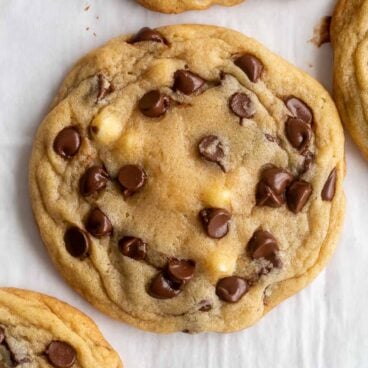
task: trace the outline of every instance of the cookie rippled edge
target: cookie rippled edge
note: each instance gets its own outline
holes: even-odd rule
[[[208,8],[213,5],[232,6],[239,4],[245,0],[205,0],[201,1],[193,0],[174,0],[170,1],[164,0],[137,0],[139,4],[151,10],[164,13],[180,13],[191,10],[203,10]]]
[[[52,297],[37,293],[32,291],[12,288],[0,288],[0,354],[1,360],[6,366],[33,367],[46,366],[60,368],[76,367],[87,368],[103,368],[107,366],[114,368],[122,368],[122,364],[118,355],[105,340],[95,323],[83,313],[67,304]]]
[[[176,25],[153,30],[143,29],[136,35],[122,36],[86,56],[72,70],[62,85],[49,114],[39,128],[35,141],[30,164],[30,189],[34,213],[44,242],[56,266],[69,283],[94,305],[107,314],[146,330],[164,332],[187,330],[191,332],[212,331],[227,332],[249,327],[275,306],[307,285],[322,269],[333,252],[342,226],[344,210],[343,180],[345,173],[343,132],[335,107],[328,94],[317,82],[246,36],[224,28],[195,25]],[[168,173],[179,168],[163,154],[161,163],[145,153],[167,147],[160,131],[176,135],[177,159],[193,178],[187,188]],[[181,113],[191,121],[191,115],[202,116],[196,129],[185,123]],[[60,141],[58,133],[68,127],[72,138]],[[163,196],[161,185],[175,195]],[[217,125],[213,116],[220,117],[224,125]],[[200,177],[211,185],[200,187]],[[201,50],[208,50],[207,59],[202,58]],[[188,240],[172,246],[181,237]],[[141,150],[140,141],[145,142],[145,150]],[[163,214],[171,220],[161,221]],[[196,103],[207,108],[196,109]],[[81,138],[75,136],[75,125]]]
[[[368,40],[367,34],[368,28],[368,1],[364,0],[339,0],[337,4],[332,18],[331,29],[331,39],[334,55],[334,61],[333,70],[334,74],[333,91],[335,101],[343,123],[346,128],[359,148],[364,157],[368,160],[368,122],[367,113],[368,99],[366,95],[366,90],[368,87],[368,75],[366,66],[368,58],[367,46]]]

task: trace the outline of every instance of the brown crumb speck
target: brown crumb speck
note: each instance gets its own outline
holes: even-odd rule
[[[84,9],[84,11],[88,11],[90,9],[90,5],[87,5]]]
[[[314,34],[313,38],[309,41],[318,47],[320,47],[324,44],[330,42],[330,28],[332,17],[330,16],[324,16],[320,21],[314,28]]]
[[[88,27],[86,27],[86,31],[87,31],[91,28]]]
[[[101,18],[98,16],[94,17],[98,20]]]
[[[95,32],[93,32],[93,36],[97,37],[95,36],[97,36]]]

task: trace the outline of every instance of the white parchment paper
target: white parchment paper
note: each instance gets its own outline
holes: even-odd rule
[[[314,27],[322,16],[331,14],[335,0],[250,0],[239,6],[231,8],[214,7],[207,11],[191,12],[180,15],[163,15],[143,9],[132,0],[0,0],[0,285],[29,288],[58,297],[81,309],[96,321],[107,339],[119,352],[127,368],[171,368],[188,367],[205,368],[364,368],[368,367],[368,197],[367,192],[368,166],[348,137],[347,142],[347,175],[345,187],[348,201],[345,228],[336,253],[328,267],[312,285],[274,310],[255,326],[245,331],[232,334],[203,334],[192,336],[181,333],[163,336],[144,332],[112,320],[98,312],[65,284],[50,262],[41,242],[32,217],[28,195],[27,168],[33,134],[45,114],[63,76],[77,59],[93,48],[122,33],[133,32],[145,25],[152,26],[180,23],[208,23],[233,28],[256,38],[291,62],[315,76],[329,89],[331,82],[331,50],[328,44],[319,49],[307,41],[312,37]]]

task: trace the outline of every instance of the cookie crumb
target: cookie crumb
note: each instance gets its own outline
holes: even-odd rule
[[[88,11],[90,9],[90,5],[87,5],[84,9],[84,11]]]
[[[320,47],[324,44],[330,42],[330,29],[332,17],[330,16],[324,16],[320,21],[314,28],[313,35],[313,37],[309,42],[313,43],[315,46]]]
[[[90,27],[86,27],[86,31],[89,31]]]
[[[95,32],[93,32],[93,36],[96,37],[97,36]]]
[[[98,20],[101,18],[98,16],[96,16],[95,19]]]

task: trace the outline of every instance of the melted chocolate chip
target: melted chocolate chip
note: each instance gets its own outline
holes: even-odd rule
[[[154,90],[147,93],[140,99],[139,104],[139,109],[145,116],[153,118],[159,117],[165,114],[168,109],[170,104],[170,100],[168,96],[157,90]]]
[[[71,367],[76,361],[77,355],[75,350],[72,346],[65,342],[59,341],[52,341],[45,352],[47,356],[49,361],[54,367],[59,368],[67,368]]]
[[[74,257],[83,259],[87,256],[89,248],[89,239],[87,234],[82,230],[75,226],[70,228],[65,232],[64,239],[65,244],[66,248],[70,255]]]
[[[186,70],[179,70],[175,72],[174,77],[174,84],[173,88],[175,91],[179,91],[186,95],[190,95],[198,90],[204,85],[205,81],[200,77],[198,75]]]
[[[168,260],[167,268],[167,272],[171,280],[175,281],[179,283],[184,282],[188,282],[193,277],[196,265],[194,261],[190,260],[180,260],[175,258]]]
[[[207,312],[211,310],[212,308],[212,304],[208,301],[204,300],[199,303],[200,307],[199,306],[199,311],[203,312]]]
[[[146,258],[147,250],[147,245],[142,239],[134,237],[128,236],[126,236],[119,240],[119,249],[121,253],[125,256],[129,257],[136,260],[143,260]]]
[[[198,145],[198,149],[201,156],[206,160],[218,164],[225,173],[226,169],[224,163],[225,154],[222,142],[217,136],[213,135],[209,135],[202,138]]]
[[[229,104],[230,108],[234,114],[241,118],[245,118],[249,119],[253,117],[254,116],[256,111],[255,106],[249,96],[244,93],[235,93],[230,97]]]
[[[255,231],[252,237],[249,241],[247,246],[247,250],[252,259],[257,259],[264,258],[270,261],[274,260],[279,249],[276,238],[270,232],[260,229]]]
[[[87,220],[86,224],[86,228],[89,233],[94,236],[98,238],[111,235],[113,231],[113,228],[111,223],[108,217],[98,208],[94,208],[90,213]]]
[[[176,296],[181,292],[181,288],[182,284],[181,283],[177,283],[173,281],[168,278],[161,272],[155,276],[150,285],[149,290],[149,294],[153,297],[159,299],[168,299],[172,298]]]
[[[96,165],[91,167],[87,169],[81,178],[79,186],[80,192],[82,196],[89,196],[98,192],[102,190],[106,187],[109,176],[107,172],[103,166]]]
[[[300,174],[303,174],[310,170],[313,164],[315,157],[313,153],[309,151],[307,151],[303,153],[304,159],[303,166],[301,171]]]
[[[321,196],[324,201],[332,201],[335,195],[336,187],[337,175],[337,171],[335,167],[331,172],[325,184],[321,193]]]
[[[256,204],[259,206],[267,206],[276,208],[282,206],[285,202],[285,192],[287,187],[291,182],[293,180],[293,176],[287,171],[283,169],[274,166],[270,166],[263,170],[261,175],[261,179],[257,186],[256,195]]]
[[[145,41],[149,41],[161,43],[166,44],[167,42],[165,38],[158,32],[148,27],[143,27],[145,28],[140,29],[136,35],[131,38],[130,43],[135,43]]]
[[[71,126],[65,128],[59,132],[54,141],[53,147],[55,152],[64,158],[69,159],[76,155],[80,147],[81,143],[81,138],[77,128]]]
[[[302,153],[307,149],[311,140],[312,136],[312,130],[309,124],[305,123],[303,120],[295,118],[289,118],[285,125],[285,132],[288,139],[291,145]]]
[[[302,210],[310,197],[312,192],[312,188],[311,184],[302,180],[295,180],[289,187],[286,195],[288,207],[290,210],[296,214]]]
[[[98,91],[96,101],[97,103],[104,99],[106,96],[114,91],[113,85],[108,80],[103,74],[98,74]]]
[[[247,75],[251,82],[255,83],[258,81],[262,74],[264,67],[262,63],[258,58],[253,55],[249,54],[245,54],[237,58],[234,62],[239,68],[243,70],[243,72]]]
[[[206,231],[208,236],[215,239],[219,239],[227,235],[229,228],[229,223],[231,218],[231,214],[227,210],[220,208],[206,208],[201,210],[199,215],[204,228]]]
[[[123,193],[126,198],[132,195],[144,186],[147,176],[145,172],[141,167],[134,165],[127,165],[122,167],[119,171],[118,176],[118,180],[123,189]]]
[[[311,111],[310,107],[301,100],[293,96],[289,96],[291,97],[286,98],[285,103],[288,109],[291,113],[293,117],[301,120],[310,125],[312,124],[313,118],[312,109]]]
[[[222,300],[230,303],[234,303],[239,301],[245,294],[249,288],[247,281],[240,277],[235,276],[226,277],[221,279],[217,282],[216,289],[216,293],[218,297]]]
[[[267,133],[265,133],[265,136],[268,141],[274,143],[280,144],[280,141],[278,137],[275,137]]]
[[[0,328],[0,344],[3,344],[5,341],[5,331],[1,326]]]

